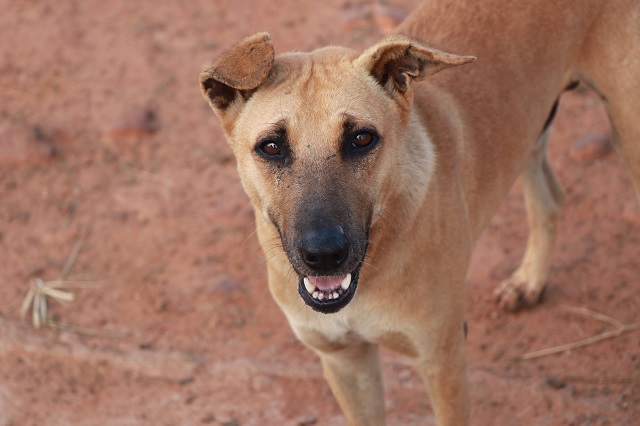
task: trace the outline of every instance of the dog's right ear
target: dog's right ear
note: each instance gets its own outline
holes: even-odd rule
[[[203,94],[216,114],[222,117],[231,107],[247,100],[251,95],[267,78],[273,65],[275,54],[269,33],[259,33],[246,38],[223,53],[217,61],[209,68],[200,73],[200,86]]]
[[[393,35],[387,37],[363,53],[356,62],[365,67],[373,78],[392,96],[403,95],[408,93],[412,81],[418,81],[447,68],[475,61],[475,56],[462,56],[438,50],[425,45],[418,41],[402,35]]]

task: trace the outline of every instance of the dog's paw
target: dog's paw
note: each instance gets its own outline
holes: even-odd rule
[[[545,288],[544,282],[539,284],[534,280],[531,280],[524,277],[517,272],[497,286],[493,293],[495,301],[502,310],[514,312],[522,308],[536,305],[540,300]]]

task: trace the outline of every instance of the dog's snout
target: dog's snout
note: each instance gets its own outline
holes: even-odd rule
[[[307,232],[303,238],[299,248],[301,257],[304,263],[316,272],[328,275],[338,269],[347,258],[349,254],[349,245],[346,237],[341,227],[334,227],[330,228],[323,228],[313,229]]]

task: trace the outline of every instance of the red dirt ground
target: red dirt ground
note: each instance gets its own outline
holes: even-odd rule
[[[332,43],[361,48],[378,39],[385,16],[356,15],[368,4],[362,0],[286,1],[259,2],[231,0],[177,2],[81,1],[43,2],[2,0],[0,18],[0,280],[0,425],[344,425],[344,420],[323,379],[317,358],[297,341],[267,291],[264,261],[253,233],[253,214],[238,180],[232,155],[222,136],[220,126],[199,93],[197,76],[225,47],[256,30],[271,31],[277,51],[308,50]],[[636,206],[632,184],[617,153],[586,161],[571,151],[579,137],[609,132],[607,119],[597,97],[583,89],[564,96],[552,142],[552,160],[569,195],[560,223],[549,286],[543,305],[514,315],[500,312],[492,302],[491,289],[517,267],[526,240],[526,220],[519,188],[513,189],[480,241],[469,276],[469,360],[475,425],[633,425],[640,419],[640,330],[578,349],[527,361],[517,360],[521,354],[582,339],[616,328],[596,317],[567,310],[567,306],[589,308],[629,325],[640,320],[640,225],[627,212]],[[384,351],[383,356],[389,425],[435,424],[423,386],[403,357]],[[68,279],[97,281],[98,287],[73,290],[77,298],[66,307],[51,301],[50,314],[62,326],[37,330],[19,315],[21,304],[33,279],[56,280],[80,236],[85,238]],[[408,12],[415,0],[390,1],[391,6]]]

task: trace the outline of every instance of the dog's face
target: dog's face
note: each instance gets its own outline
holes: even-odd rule
[[[259,214],[276,229],[291,266],[298,276],[298,291],[305,303],[315,310],[324,313],[337,312],[351,301],[356,291],[360,270],[367,252],[370,230],[378,220],[387,198],[397,179],[395,156],[404,142],[412,98],[409,83],[452,65],[462,64],[473,59],[435,51],[403,37],[389,38],[360,55],[351,50],[335,47],[322,49],[311,53],[290,53],[275,58],[268,34],[256,34],[230,49],[212,67],[201,74],[202,91],[221,120],[227,137],[235,153],[243,186]]]

